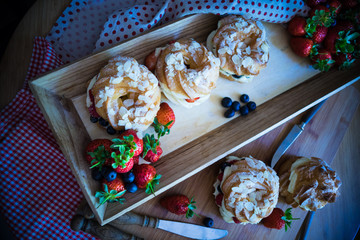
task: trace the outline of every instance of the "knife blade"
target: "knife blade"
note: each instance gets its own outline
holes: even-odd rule
[[[326,100],[323,100],[323,101],[314,106],[302,119],[301,123],[294,126],[282,142],[276,151],[271,161],[271,167],[274,168],[274,167],[281,157],[286,151],[293,143],[303,131],[305,127],[310,121],[321,107],[323,105]]]
[[[224,237],[228,234],[227,230],[218,229],[205,227],[198,225],[187,223],[178,222],[165,220],[159,220],[159,224],[158,224],[157,228],[177,234],[186,237],[194,239],[219,239]]]
[[[108,224],[117,228],[121,228],[122,225],[127,225],[132,224],[139,225],[145,227],[151,227],[156,229],[160,229],[176,234],[186,237],[194,239],[219,239],[224,237],[228,234],[227,230],[211,228],[206,227],[198,225],[188,223],[164,220],[157,218],[149,217],[144,215],[140,215],[132,212],[128,212],[112,221]]]

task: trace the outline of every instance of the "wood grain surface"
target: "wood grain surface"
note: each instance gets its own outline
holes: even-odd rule
[[[355,177],[360,168],[358,161],[349,164],[343,160],[342,139],[354,128],[358,117],[351,121],[354,115],[358,116],[360,112],[359,106],[360,100],[360,94],[355,88],[350,87],[331,97],[323,106],[307,126],[304,131],[295,142],[287,151],[283,159],[293,156],[319,157],[326,161],[338,172],[343,184],[340,190],[340,196],[335,203],[326,205],[323,209],[316,211],[308,239],[352,239],[360,222],[358,210],[354,211],[359,202],[359,195],[352,186],[360,181]],[[302,219],[294,222],[290,231],[266,229],[262,224],[252,225],[246,225],[228,224],[223,221],[214,200],[213,193],[213,184],[217,176],[221,160],[155,198],[136,208],[134,212],[166,219],[193,223],[201,225],[203,217],[211,217],[215,220],[214,228],[228,229],[229,234],[225,239],[295,239],[307,212],[300,209],[293,209],[293,215]],[[299,124],[302,114],[280,126],[246,146],[230,154],[241,157],[251,155],[268,163],[282,139],[286,136],[294,124]],[[201,217],[195,217],[189,220],[182,216],[177,216],[160,207],[159,200],[164,196],[177,193],[184,193],[190,197],[194,197],[197,202],[197,212]],[[120,227],[124,231],[136,233],[140,237],[147,239],[185,239],[164,231],[125,225]],[[344,144],[350,144],[356,147],[360,144],[349,136]],[[354,221],[339,224],[337,219],[347,216]],[[280,199],[277,206],[285,210],[289,206]],[[326,224],[322,223],[322,217],[327,217]],[[353,172],[352,177],[347,176],[349,171]],[[356,157],[352,154],[347,154],[347,157]],[[340,145],[342,146],[336,155],[336,152]],[[346,225],[345,230],[341,227]]]
[[[265,134],[274,128],[342,89],[360,78],[360,68],[355,64],[349,71],[341,72],[334,69],[328,72],[315,74],[314,70],[309,70],[302,58],[294,58],[286,41],[282,43],[283,47],[279,51],[272,40],[270,45],[275,49],[272,62],[267,70],[276,69],[277,76],[267,72],[267,76],[259,77],[260,85],[267,86],[267,82],[273,81],[274,91],[270,90],[272,85],[264,88],[258,87],[248,93],[252,96],[258,94],[259,98],[253,99],[262,104],[252,113],[245,117],[232,118],[229,122],[223,118],[219,102],[222,97],[227,95],[226,88],[221,90],[216,101],[203,104],[205,111],[200,114],[191,114],[195,109],[176,111],[177,119],[190,119],[184,123],[177,123],[180,129],[173,128],[171,133],[179,137],[175,139],[162,139],[169,142],[163,147],[175,145],[171,152],[167,152],[154,165],[158,173],[163,176],[156,190],[156,194],[160,194],[217,161],[223,157]],[[30,82],[30,87],[72,170],[87,200],[97,219],[103,225],[151,199],[156,195],[148,195],[143,191],[137,192],[123,204],[116,203],[106,204],[97,208],[98,203],[93,194],[100,189],[99,183],[92,179],[90,170],[84,156],[85,147],[92,137],[93,124],[83,118],[86,108],[83,104],[79,104],[79,100],[85,101],[83,96],[86,92],[88,82],[106,63],[110,58],[118,54],[133,57],[140,61],[157,47],[165,44],[175,38],[191,37],[203,42],[211,31],[216,28],[218,17],[214,15],[204,14],[190,16],[165,25],[120,44],[61,67],[37,78]],[[266,25],[270,36],[280,35],[284,36],[287,32],[278,25]],[[182,129],[195,129],[193,123],[198,123],[200,131],[191,132]],[[230,82],[234,85],[228,88],[240,91],[241,84]],[[298,80],[293,83],[289,74]],[[277,62],[282,63],[276,67],[272,63]],[[290,74],[297,70],[300,75]],[[209,126],[202,130],[202,125]],[[259,95],[257,89],[264,94]]]
[[[360,171],[359,166],[359,143],[359,132],[360,112],[358,107],[355,117],[352,121],[343,141],[342,142],[333,163],[333,167],[337,170],[341,178],[349,183],[346,188],[343,184],[342,189],[345,189],[335,205],[341,208],[328,207],[324,208],[321,213],[315,215],[312,227],[311,226],[309,239],[351,239],[359,226],[359,213],[357,207],[360,201],[358,193],[352,186],[357,186],[359,183],[358,172]],[[55,21],[62,12],[70,0],[60,0],[54,1],[38,0],[24,18],[15,32],[1,61],[0,68],[0,82],[1,86],[0,103],[0,108],[2,108],[14,97],[17,90],[22,86],[27,70],[32,50],[33,36],[45,36],[51,28]],[[270,146],[275,152],[275,148],[281,139],[291,127],[300,118],[299,117],[285,123],[256,141],[241,148],[241,154],[253,152],[257,144],[265,148]],[[216,174],[217,168],[214,164],[214,167],[207,168],[184,182],[179,184],[170,191],[192,194],[188,189],[195,188],[194,193],[203,192],[202,188],[195,184],[199,180],[209,180],[211,174]],[[168,214],[155,206],[158,198],[157,198],[136,209],[136,211],[146,213],[153,216],[185,221],[185,219]],[[208,197],[198,205],[199,210],[206,216],[218,216],[218,212],[207,212],[207,208],[214,208],[213,197]],[[158,229],[156,235],[160,239],[171,238],[175,237]],[[142,232],[143,236],[149,236],[154,233],[153,231],[137,228],[132,229],[137,232]],[[263,235],[258,239],[273,239],[272,235]],[[346,219],[349,218],[353,221],[336,221],[336,219]],[[293,239],[293,234],[283,237],[285,239]],[[242,227],[242,232],[249,233],[248,229]],[[269,138],[266,144],[263,143],[265,136]],[[235,238],[242,239],[242,233]],[[360,89],[360,84],[356,83],[357,89]],[[219,227],[217,220],[214,227]],[[336,151],[335,145],[332,151]],[[204,191],[212,192],[209,189]],[[200,223],[199,218],[196,222]],[[340,137],[337,141],[341,141]]]

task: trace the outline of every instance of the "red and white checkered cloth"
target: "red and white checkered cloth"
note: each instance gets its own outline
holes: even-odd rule
[[[130,1],[108,0],[91,0],[87,1],[73,1],[59,18],[46,39],[39,37],[35,39],[33,53],[24,86],[11,103],[0,112],[0,210],[17,239],[95,239],[91,236],[84,233],[73,232],[68,225],[82,197],[82,193],[41,112],[28,86],[28,81],[40,74],[60,66],[62,62],[70,62],[93,52],[130,38],[155,26],[189,14],[198,13],[231,14],[246,14],[251,18],[272,22],[285,22],[298,13],[306,13],[307,9],[301,1],[269,0],[246,1],[222,0],[184,1],[168,0],[164,1],[144,0]]]
[[[28,80],[59,66],[61,62],[50,44],[44,38],[35,38],[33,53],[24,87],[7,107],[0,112],[0,153],[1,157],[0,168],[0,211],[17,239],[96,239],[91,236],[82,232],[78,233],[71,230],[69,224],[82,197],[82,192],[50,130],[28,86]]]

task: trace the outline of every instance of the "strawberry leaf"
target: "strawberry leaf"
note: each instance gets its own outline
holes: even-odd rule
[[[144,144],[143,151],[143,158],[147,155],[148,151],[150,151],[151,150],[155,155],[157,152],[157,147],[160,144],[158,139],[155,139],[155,137],[152,133],[152,135],[146,134],[143,139],[143,146]]]
[[[159,180],[161,177],[161,175],[160,174],[156,174],[154,177],[146,186],[145,192],[148,194],[152,194],[156,195],[154,194],[155,192],[155,185],[158,185],[159,184]]]
[[[280,218],[285,221],[285,231],[287,231],[291,226],[292,221],[294,220],[298,220],[301,218],[293,218],[291,212],[292,208],[288,208],[284,213],[284,214],[285,215]]]
[[[108,187],[105,183],[104,185],[104,191],[98,191],[95,193],[95,197],[98,198],[99,198],[99,205],[96,207],[98,208],[102,205],[107,202],[118,202],[122,204],[125,202],[125,199],[119,197],[125,194],[126,190],[119,192],[118,192],[115,190],[108,191]]]
[[[169,134],[170,132],[169,126],[173,123],[173,120],[169,121],[168,123],[164,125],[160,123],[159,123],[157,118],[154,118],[154,120],[153,124],[155,132],[158,134],[158,139],[159,139],[165,135]]]
[[[355,49],[354,44],[355,43],[351,42],[360,36],[360,34],[356,32],[352,33],[350,32],[352,31],[343,32],[345,31],[340,31],[338,35],[339,35],[339,39],[336,40],[335,47],[337,52],[346,53],[353,53]]]
[[[89,155],[93,158],[91,162],[91,167],[89,168],[99,167],[101,170],[101,168],[109,157],[110,157],[110,153],[105,149],[104,145],[100,145],[92,152],[88,152]]]

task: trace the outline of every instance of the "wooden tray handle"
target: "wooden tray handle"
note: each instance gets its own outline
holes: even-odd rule
[[[96,222],[96,221],[84,218],[84,216],[80,215],[75,215],[72,219],[70,225],[72,230],[77,231],[83,231],[103,240],[142,240],[142,238],[123,232],[116,228],[109,225],[101,226]]]

